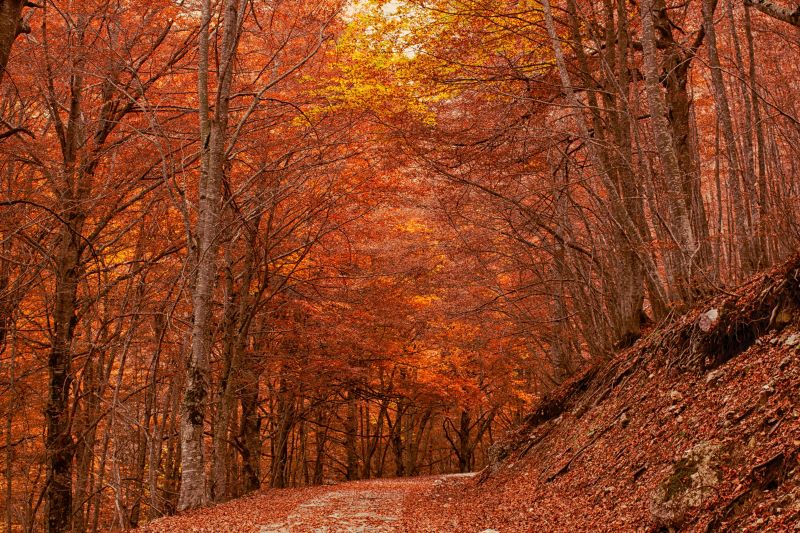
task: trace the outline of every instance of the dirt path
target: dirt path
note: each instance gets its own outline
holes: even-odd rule
[[[260,533],[389,533],[403,530],[400,524],[404,509],[404,500],[413,492],[425,490],[434,484],[445,483],[460,476],[439,476],[437,477],[413,478],[394,480],[375,480],[332,486],[329,490],[298,505],[283,521],[265,524],[260,527]]]
[[[458,485],[468,483],[472,473],[439,476],[359,481],[327,486],[317,486],[287,489],[273,489],[253,494],[222,504],[194,510],[155,520],[135,531],[145,533],[399,533],[456,532],[464,531],[453,512],[458,494]],[[426,520],[420,513],[434,514],[435,520]],[[421,525],[429,522],[436,524],[430,527]]]

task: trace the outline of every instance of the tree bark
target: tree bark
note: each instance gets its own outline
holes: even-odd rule
[[[0,82],[4,76],[12,47],[18,35],[30,32],[30,28],[25,23],[22,19],[22,10],[25,5],[25,0],[0,0]]]
[[[345,398],[346,410],[344,424],[345,439],[346,459],[346,480],[352,480],[358,479],[358,454],[357,450],[358,412],[358,408],[357,401],[353,392],[348,390]]]
[[[226,160],[226,144],[230,95],[233,76],[234,60],[239,40],[239,1],[225,0],[222,25],[223,32],[220,60],[218,67],[219,86],[217,90],[213,121],[210,116],[209,95],[209,62],[211,6],[210,0],[203,0],[199,50],[198,82],[200,138],[202,149],[199,191],[199,212],[196,226],[195,273],[192,298],[193,306],[193,320],[191,332],[191,354],[187,361],[186,381],[181,420],[181,485],[178,509],[183,510],[204,506],[208,500],[205,467],[205,454],[203,438],[209,389],[209,364],[210,340],[207,330],[211,312],[210,308],[215,286],[220,204],[220,192]]]
[[[662,166],[666,188],[670,202],[670,216],[671,232],[676,242],[677,252],[673,254],[676,278],[673,283],[678,292],[678,297],[688,304],[693,300],[691,259],[697,250],[697,246],[689,213],[686,207],[688,202],[684,190],[682,175],[667,117],[664,97],[661,92],[660,71],[658,64],[654,26],[654,8],[652,0],[644,0],[641,6],[643,60],[645,85],[652,127]]]
[[[796,27],[800,27],[800,7],[794,10],[778,5],[770,0],[744,0],[744,5],[754,7],[760,11],[776,19],[790,24]]]
[[[707,39],[711,78],[715,106],[724,140],[727,157],[729,195],[734,211],[734,225],[736,236],[738,240],[738,255],[742,274],[746,276],[755,270],[757,252],[754,248],[751,236],[751,218],[745,201],[753,191],[743,189],[742,172],[728,99],[721,68],[716,39],[716,32],[713,18],[717,2],[716,0],[703,0],[702,5],[703,21]]]

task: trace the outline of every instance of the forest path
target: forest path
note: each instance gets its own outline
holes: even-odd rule
[[[441,476],[393,479],[378,479],[331,486],[330,490],[300,503],[283,521],[262,525],[259,533],[388,533],[401,531],[405,529],[401,523],[407,497],[428,489],[433,485],[445,483],[449,480],[470,476],[475,474],[458,474]]]

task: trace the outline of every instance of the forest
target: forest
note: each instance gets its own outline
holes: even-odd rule
[[[260,489],[322,485],[349,480],[474,472],[489,464],[493,446],[522,423],[539,400],[589,365],[603,362],[711,296],[729,293],[752,276],[794,256],[800,240],[800,8],[783,0],[156,0],[0,0],[0,384],[1,528],[9,531],[88,532],[133,529],[163,516],[231,500]]]

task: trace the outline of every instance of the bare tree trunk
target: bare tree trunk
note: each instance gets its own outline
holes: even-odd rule
[[[771,0],[744,0],[745,6],[752,6],[764,13],[772,17],[800,28],[800,10],[788,8],[780,5],[778,5]]]
[[[323,419],[322,413],[322,409],[319,409],[316,416],[315,447],[315,457],[313,479],[314,484],[319,485],[323,483],[324,479],[324,466],[325,452],[329,427],[330,417]]]
[[[378,448],[383,437],[383,427],[388,408],[389,400],[385,399],[380,402],[380,407],[373,434],[370,436],[367,432],[366,439],[367,449],[365,454],[363,470],[364,473],[363,478],[368,480],[372,474],[372,464],[374,455]],[[368,416],[365,424],[370,424],[370,419]]]
[[[419,424],[415,435],[413,432],[414,424],[409,424],[409,435],[410,447],[408,447],[407,466],[406,470],[408,475],[414,476],[419,474],[419,457],[423,439],[430,422],[432,422],[433,410],[429,408],[424,411],[419,420]]]
[[[575,93],[566,64],[562,46],[556,31],[549,0],[543,0],[542,4],[547,30],[555,56],[561,82],[569,104],[576,110],[575,116],[581,139],[587,147],[588,155],[592,161],[607,192],[614,223],[619,225],[619,229],[627,242],[637,254],[645,273],[645,279],[652,308],[657,312],[657,319],[667,310],[667,300],[656,264],[643,246],[641,228],[637,228],[624,206],[624,200],[605,163],[602,153],[603,148],[599,147],[591,135],[581,110],[583,108]]]
[[[273,436],[272,478],[271,483],[272,488],[283,488],[287,487],[289,463],[289,442],[295,422],[295,401],[294,394],[289,389],[285,378],[281,377],[280,381],[276,406],[277,426]]]
[[[22,19],[22,10],[26,3],[26,0],[0,0],[0,82],[5,73],[8,61],[13,44],[18,35],[30,32],[30,29]]]
[[[81,268],[82,243],[80,233],[85,217],[78,209],[79,201],[71,200],[60,235],[59,251],[55,259],[56,269],[56,282],[55,305],[53,312],[53,333],[48,361],[49,378],[49,398],[46,410],[46,444],[48,475],[47,484],[47,530],[53,533],[71,529],[72,504],[72,468],[74,449],[69,407],[70,388],[73,380],[72,371],[72,342],[77,321],[76,314],[77,291]]]
[[[346,455],[346,480],[353,480],[358,479],[358,455],[357,448],[358,414],[358,407],[356,398],[352,391],[348,390],[345,397],[346,407],[344,426]]]
[[[698,248],[693,261],[703,272],[695,273],[691,288],[701,294],[707,291],[705,286],[718,275],[712,267],[708,222],[701,189],[697,146],[692,137],[693,123],[691,100],[688,89],[690,67],[697,51],[705,37],[705,32],[701,27],[693,42],[687,45],[676,42],[673,35],[674,24],[669,17],[667,9],[663,0],[655,0],[653,4],[653,21],[663,49],[661,69],[666,101],[667,117],[680,171],[684,197],[691,222],[692,229]],[[700,276],[711,278],[704,281]]]
[[[198,220],[196,225],[195,272],[193,287],[193,320],[191,334],[191,353],[187,362],[186,381],[181,420],[181,487],[178,508],[184,510],[205,505],[209,499],[206,490],[205,455],[203,438],[209,387],[209,336],[207,331],[210,315],[210,307],[215,284],[219,226],[220,192],[224,172],[229,105],[235,55],[239,40],[239,1],[225,0],[223,19],[223,33],[220,60],[218,68],[219,82],[214,113],[215,120],[210,120],[209,91],[209,61],[211,6],[210,0],[203,0],[199,50],[198,81],[200,137],[202,148]]]
[[[682,175],[667,117],[664,100],[661,90],[660,75],[657,57],[652,0],[644,0],[641,5],[643,60],[646,92],[654,136],[661,160],[666,188],[670,201],[670,215],[671,231],[678,249],[672,260],[676,270],[676,278],[673,284],[678,291],[678,296],[688,304],[693,300],[692,285],[691,259],[697,250],[695,238],[689,213],[686,208],[688,201],[685,196]]]
[[[703,0],[702,5],[703,21],[707,39],[712,87],[714,94],[715,107],[719,119],[728,158],[728,181],[729,193],[734,212],[734,225],[738,243],[740,268],[745,277],[756,269],[756,257],[758,253],[754,248],[750,233],[752,220],[747,208],[749,202],[745,203],[745,199],[751,194],[751,190],[744,190],[742,186],[742,170],[739,158],[728,99],[721,68],[717,47],[716,34],[713,18],[717,0]]]
[[[240,438],[241,442],[241,453],[244,473],[243,480],[243,488],[246,493],[260,488],[261,478],[261,470],[260,466],[261,458],[261,420],[258,413],[259,395],[259,384],[258,375],[254,370],[243,372],[240,396],[241,410]]]
[[[744,11],[744,28],[746,37],[748,57],[748,80],[753,118],[753,127],[755,131],[757,166],[757,174],[756,178],[758,186],[760,214],[759,212],[760,229],[762,237],[762,252],[764,256],[763,265],[771,264],[775,248],[774,241],[774,233],[767,231],[766,222],[771,210],[771,200],[767,180],[765,141],[760,106],[760,96],[758,92],[758,79],[756,69],[755,51],[750,13],[750,9],[746,3]]]
[[[391,444],[394,456],[395,470],[395,475],[402,478],[405,474],[403,435],[403,415],[405,408],[403,400],[397,402],[397,412],[393,426],[391,428]]]

